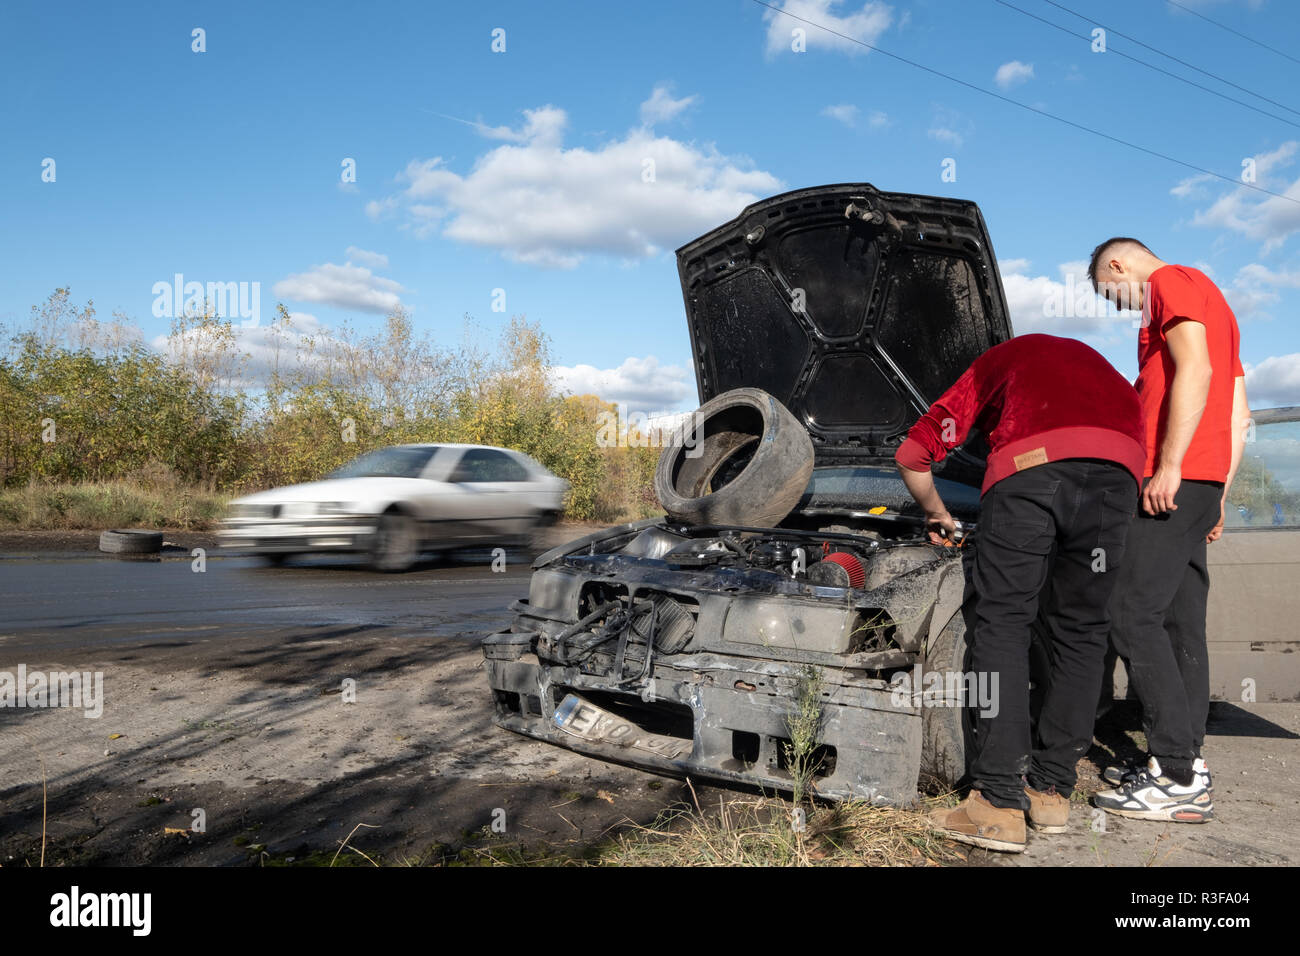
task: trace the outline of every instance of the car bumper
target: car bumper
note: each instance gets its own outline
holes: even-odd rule
[[[739,660],[713,671],[657,665],[652,683],[639,691],[620,687],[572,668],[538,661],[528,650],[527,634],[506,633],[490,636],[484,643],[485,665],[495,704],[495,722],[501,727],[595,757],[680,776],[688,774],[773,790],[790,791],[794,780],[788,768],[788,724],[793,700],[778,691],[781,679],[763,672],[761,663],[750,673]],[[914,804],[922,738],[919,710],[895,705],[886,684],[876,681],[854,687],[840,686],[822,706],[822,765],[812,778],[812,788],[819,796],[841,800],[862,799],[876,804],[902,806]],[[604,737],[574,734],[557,726],[557,713],[571,694],[633,726],[632,732]]]
[[[342,517],[329,516],[309,519],[261,520],[226,520],[218,530],[218,542],[223,548],[260,553],[296,553],[312,551],[366,551],[377,524],[372,516]]]

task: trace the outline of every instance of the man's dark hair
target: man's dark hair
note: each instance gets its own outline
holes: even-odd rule
[[[1150,254],[1155,255],[1144,243],[1137,239],[1130,237],[1113,237],[1104,241],[1095,248],[1092,253],[1088,271],[1089,278],[1095,289],[1097,282],[1097,270],[1104,253],[1112,246],[1118,244],[1135,244]]]

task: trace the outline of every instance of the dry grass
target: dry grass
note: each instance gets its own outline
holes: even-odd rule
[[[925,799],[916,810],[873,806],[861,801],[808,808],[802,830],[795,824],[792,802],[774,797],[735,798],[704,809],[698,804],[683,804],[664,810],[650,826],[624,821],[593,842],[578,840],[529,844],[515,840],[497,839],[485,831],[471,834],[455,846],[438,845],[417,856],[390,861],[404,866],[637,866],[658,867],[727,866],[939,866],[965,864],[967,848],[939,837],[928,825],[925,813],[938,806],[952,806],[957,800],[955,793]]]
[[[70,530],[144,526],[206,531],[220,516],[230,496],[173,483],[156,484],[127,480],[110,481],[77,483],[32,483],[18,487],[0,488],[0,530]]]
[[[843,803],[809,810],[801,832],[794,824],[792,803],[776,798],[764,797],[731,802],[707,813],[697,807],[682,807],[667,811],[650,827],[635,826],[616,836],[595,862],[599,865],[646,866],[936,866],[964,862],[965,853],[930,830],[924,811],[948,798],[929,801],[918,810],[872,806],[864,802]]]

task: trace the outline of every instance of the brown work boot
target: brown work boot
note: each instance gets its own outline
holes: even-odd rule
[[[1039,791],[1027,785],[1024,790],[1030,801],[1030,807],[1027,814],[1029,824],[1039,831],[1046,833],[1059,833],[1066,832],[1068,828],[1069,807],[1070,803],[1069,799],[1057,793],[1054,786],[1045,791]]]
[[[1004,852],[1024,852],[1026,845],[1026,828],[1024,812],[1020,809],[995,807],[986,800],[979,791],[973,790],[967,798],[955,808],[934,811],[929,816],[930,824],[946,837],[987,849]]]

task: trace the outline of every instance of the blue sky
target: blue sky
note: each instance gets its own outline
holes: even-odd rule
[[[345,320],[369,329],[399,302],[441,344],[457,345],[468,313],[485,336],[522,313],[551,335],[561,382],[647,411],[695,406],[689,346],[673,250],[763,196],[808,185],[865,180],[884,190],[958,196],[981,204],[1001,265],[1016,328],[1082,336],[1133,377],[1136,335],[1129,316],[1050,315],[1097,241],[1114,233],[1140,236],[1164,259],[1200,266],[1221,284],[1238,313],[1252,405],[1300,404],[1300,72],[1300,65],[1161,0],[1060,0],[1091,23],[1043,0],[1008,0],[1018,8],[1068,28],[1077,39],[994,0],[899,2],[773,0],[773,5],[1004,96],[1235,179],[1253,159],[1257,185],[1292,198],[1274,198],[1087,134],[826,34],[749,0],[654,4],[562,3],[150,3],[49,5],[10,1],[0,13],[0,217],[0,323],[17,325],[59,285],[106,315],[125,312],[161,347],[170,319],[153,315],[158,281],[259,283],[262,327],[282,300],[303,332],[325,334]],[[1181,4],[1300,59],[1300,9],[1282,1],[1181,0]],[[1264,116],[1126,60],[1127,52],[1276,115]],[[1143,48],[1138,40],[1252,91],[1246,94]],[[1090,49],[1092,25],[1109,27],[1105,54]],[[240,331],[252,354],[263,346],[264,328]],[[806,50],[791,50],[793,28],[806,29]],[[655,159],[655,182],[642,182],[644,158]],[[955,159],[956,181],[942,181],[944,159]],[[340,181],[346,159],[355,161],[355,183]],[[493,52],[493,30],[504,30],[504,52]],[[493,311],[494,290],[504,290],[504,312]]]

